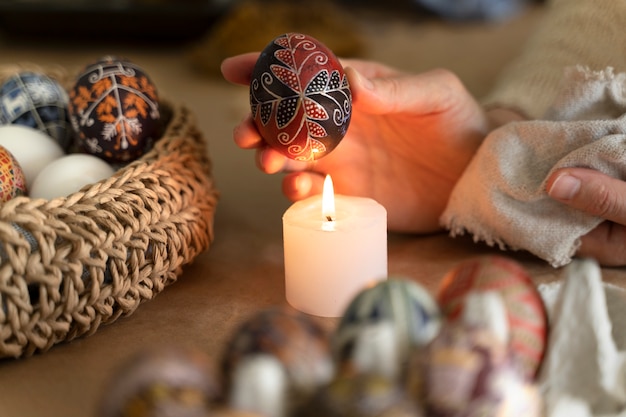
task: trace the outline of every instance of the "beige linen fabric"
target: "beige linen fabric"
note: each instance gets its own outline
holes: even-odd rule
[[[553,103],[565,68],[580,64],[599,69],[611,66],[617,71],[626,71],[626,37],[624,33],[623,26],[626,21],[626,1],[620,0],[548,0],[544,6],[546,12],[531,34],[520,54],[499,77],[492,92],[483,100],[487,106],[505,107],[526,115],[528,119],[542,118]]]
[[[587,215],[551,199],[546,193],[546,180],[554,170],[565,167],[589,167],[621,179],[626,179],[626,73],[614,73],[612,68],[594,71],[586,67],[577,66],[566,69],[560,93],[542,120],[510,123],[492,132],[481,146],[454,189],[441,219],[442,224],[454,236],[470,232],[476,240],[499,246],[503,249],[527,250],[557,267],[569,263],[580,244],[580,238],[598,225],[603,219]]]

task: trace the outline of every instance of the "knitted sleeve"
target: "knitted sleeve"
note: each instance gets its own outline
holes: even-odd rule
[[[564,74],[564,68],[576,65],[582,65],[596,71],[612,66],[618,72],[626,71],[626,36],[624,30],[626,19],[626,0],[552,0],[546,4],[547,10],[536,30],[531,36],[520,56],[504,70],[491,93],[485,98],[484,103],[487,108],[501,107],[517,111],[532,119],[541,118],[552,103]]]

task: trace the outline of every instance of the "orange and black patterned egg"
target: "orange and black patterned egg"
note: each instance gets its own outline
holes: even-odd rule
[[[150,148],[160,133],[160,116],[158,95],[156,87],[144,70],[130,61],[111,57],[105,57],[84,68],[70,92],[69,114],[73,129],[77,133],[79,143],[84,150],[111,163],[127,163],[139,157]]]
[[[18,196],[25,195],[27,192],[25,177],[23,171],[15,157],[4,147],[0,145],[0,202],[6,202]]]
[[[308,161],[319,159],[331,152],[340,142],[346,134],[351,117],[352,97],[347,78],[342,65],[332,51],[319,41],[307,35],[296,33],[286,33],[272,40],[261,53],[254,68],[250,88],[250,101],[252,116],[256,126],[264,140],[272,147],[291,159]]]

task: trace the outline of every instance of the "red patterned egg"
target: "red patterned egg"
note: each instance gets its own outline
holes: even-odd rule
[[[75,84],[69,93],[70,100],[69,109],[71,123],[78,136],[79,143],[85,151],[112,163],[126,163],[141,156],[159,136],[161,125],[157,89],[144,70],[132,62],[109,56],[89,65],[80,73]]]
[[[351,116],[352,97],[347,78],[342,66],[333,52],[317,40],[307,35],[296,33],[288,33],[277,37],[264,48],[253,70],[250,88],[250,101],[252,116],[256,125],[262,136],[269,145],[291,159],[307,161],[319,159],[331,152],[343,138],[348,128]]]
[[[15,157],[4,147],[0,145],[0,202],[6,202],[17,196],[25,195],[27,192],[25,177],[23,171]]]
[[[464,261],[448,272],[441,283],[437,296],[443,315],[453,322],[461,316],[468,293],[494,291],[502,297],[507,313],[510,332],[510,347],[521,368],[528,377],[534,377],[544,355],[547,337],[547,316],[541,296],[527,271],[518,263],[508,258],[497,256],[486,256]]]

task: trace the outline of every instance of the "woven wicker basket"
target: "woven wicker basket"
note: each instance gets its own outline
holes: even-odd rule
[[[184,265],[209,248],[213,235],[213,220],[218,194],[214,186],[207,146],[191,112],[183,106],[161,101],[161,117],[165,124],[164,133],[149,153],[117,171],[113,176],[65,197],[47,200],[18,197],[0,206],[0,358],[28,356],[48,349],[58,343],[94,333],[101,325],[130,314],[143,302],[152,298],[177,279]],[[61,68],[45,68],[43,72],[65,85],[72,78]],[[41,70],[29,65],[0,68],[0,82],[20,69]]]

